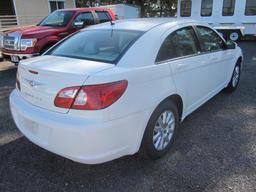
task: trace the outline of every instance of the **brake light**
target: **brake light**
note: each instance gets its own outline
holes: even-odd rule
[[[55,99],[54,103],[56,107],[76,109],[85,110],[97,110],[106,108],[114,103],[122,96],[125,91],[127,87],[128,83],[125,79],[121,81],[114,82],[110,83],[93,85],[88,85],[80,87],[70,87],[62,89],[57,95]]]
[[[70,108],[72,105],[75,97],[77,93],[80,89],[80,87],[68,87],[70,88],[65,88],[60,91],[57,95],[54,102],[55,106],[65,108]]]

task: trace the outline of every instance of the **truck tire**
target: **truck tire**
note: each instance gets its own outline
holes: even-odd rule
[[[229,34],[229,36],[228,36],[230,40],[235,41],[239,41],[241,38],[241,36],[239,32],[235,31],[231,31]]]

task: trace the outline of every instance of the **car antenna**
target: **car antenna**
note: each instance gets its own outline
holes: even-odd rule
[[[112,27],[111,32],[111,38],[113,35],[113,27],[115,24],[111,19],[110,23]]]
[[[111,26],[115,25],[115,23],[111,20],[110,22]]]

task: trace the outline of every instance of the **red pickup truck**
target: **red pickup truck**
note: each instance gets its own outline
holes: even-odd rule
[[[2,39],[2,52],[4,59],[12,62],[17,65],[21,59],[24,59],[40,55],[43,53],[53,45],[65,37],[81,29],[90,25],[111,21],[115,20],[116,18],[115,14],[109,9],[99,8],[76,8],[72,9],[66,9],[58,10],[52,13],[44,19],[36,26],[21,28],[11,31],[5,34]]]

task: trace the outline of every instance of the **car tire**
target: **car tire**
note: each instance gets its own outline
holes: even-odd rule
[[[241,63],[239,62],[238,61],[234,68],[231,79],[228,85],[224,90],[226,93],[230,93],[234,92],[237,88],[239,84],[240,80],[241,70]]]
[[[177,107],[174,102],[170,101],[165,101],[159,105],[154,111],[150,118],[144,133],[140,152],[144,157],[152,159],[157,159],[165,155],[170,149],[176,139],[179,126],[180,122],[179,121],[179,115]],[[162,119],[165,118],[166,120]],[[173,121],[173,123],[170,122]]]

